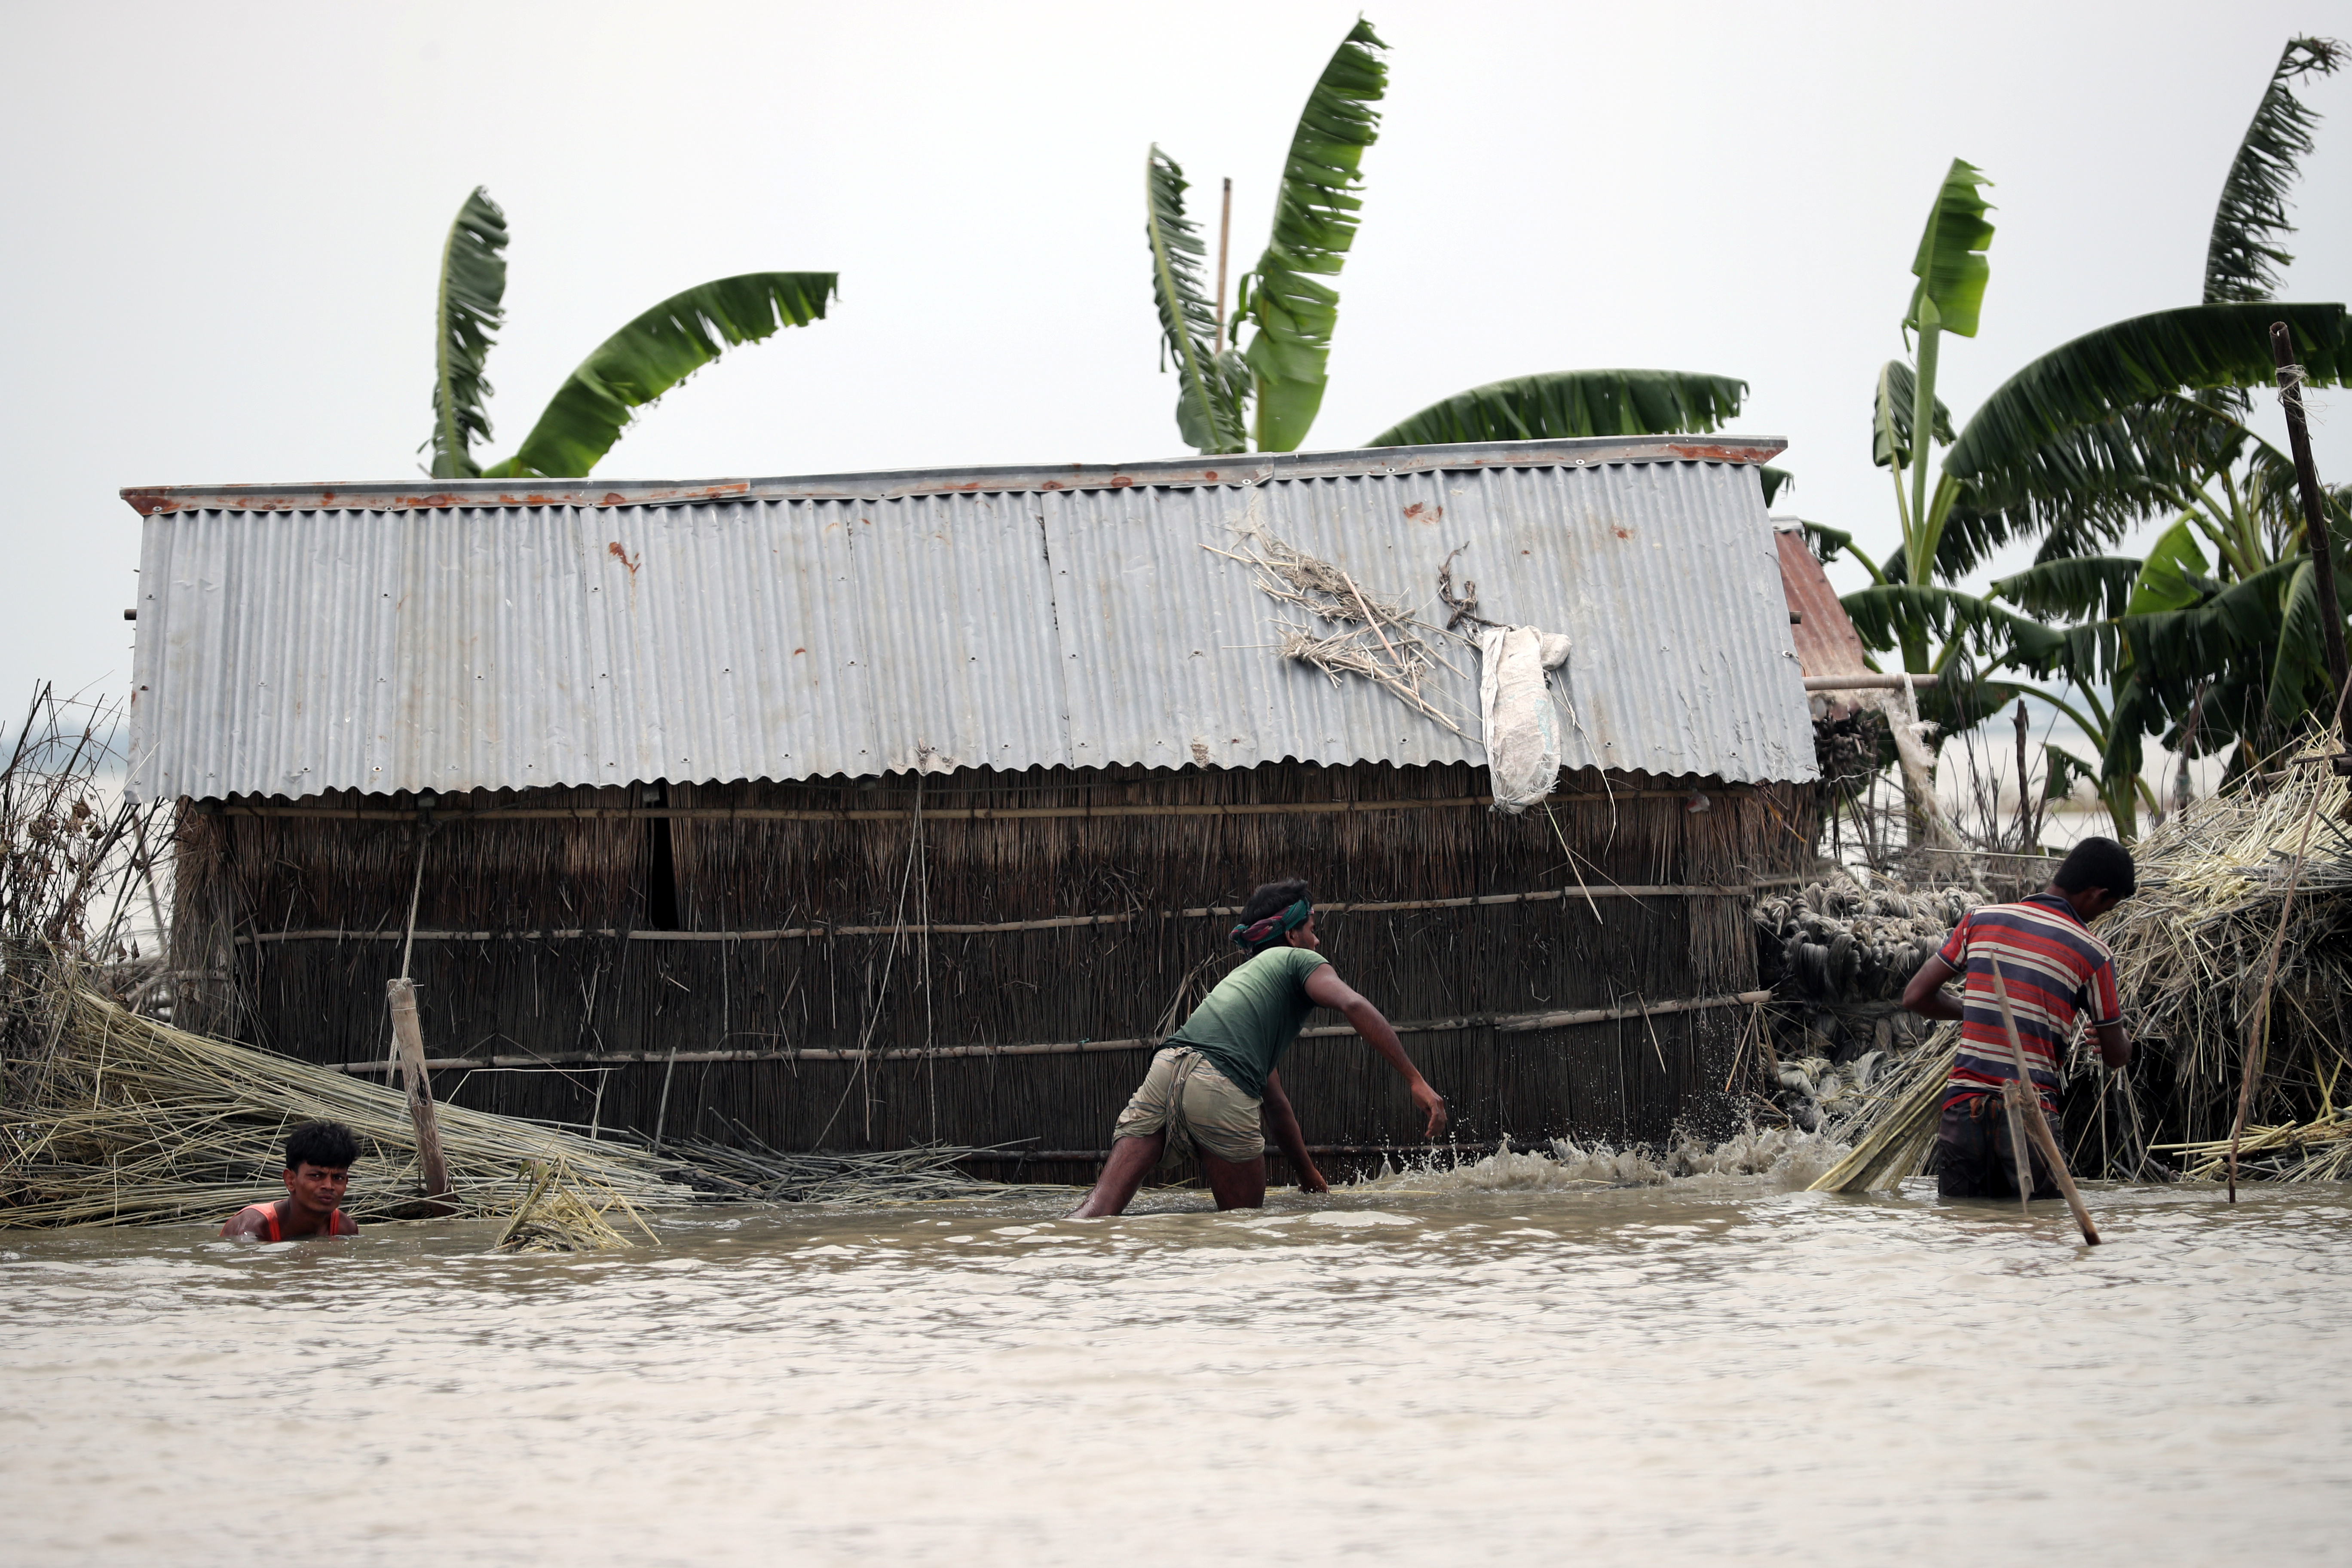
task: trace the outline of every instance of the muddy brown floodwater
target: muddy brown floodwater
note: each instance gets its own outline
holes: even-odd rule
[[[707,1209],[661,1221],[662,1249],[582,1258],[486,1256],[491,1226],[380,1226],[354,1241],[237,1247],[187,1230],[0,1236],[0,1534],[10,1564],[1019,1564],[1244,1562],[1920,1563],[2352,1560],[2352,1190],[2252,1190],[2234,1211],[2210,1189],[2093,1189],[2108,1246],[2078,1246],[2063,1209],[1938,1204],[1927,1184],[1868,1200],[1795,1193],[1760,1177],[1702,1177],[1644,1189],[1479,1191],[1442,1181],[1276,1199],[1258,1216],[1216,1216],[1194,1194],[1158,1194],[1120,1221],[1062,1223],[1067,1193],[880,1209]]]

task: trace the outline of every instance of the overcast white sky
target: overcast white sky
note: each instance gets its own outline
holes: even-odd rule
[[[667,294],[712,277],[763,268],[839,270],[835,317],[734,354],[670,395],[614,449],[600,475],[671,479],[1176,456],[1173,379],[1158,375],[1141,214],[1141,162],[1155,139],[1205,188],[1235,178],[1235,271],[1257,253],[1288,133],[1312,79],[1357,13],[1351,4],[890,5],[486,4],[23,5],[8,7],[0,105],[13,350],[5,385],[0,708],[39,678],[121,692],[127,685],[137,520],[114,494],[124,484],[369,479],[413,474],[429,422],[430,305],[439,244],[466,192],[484,183],[509,216],[509,328],[492,358],[494,458],[509,452],[562,378],[605,333]],[[1437,397],[1496,377],[1557,368],[1654,365],[1734,374],[1752,384],[1742,431],[1789,437],[1801,513],[1891,543],[1889,485],[1867,459],[1867,398],[1912,285],[1906,268],[1937,179],[1956,154],[1990,173],[1998,228],[1981,336],[1946,342],[1942,392],[1960,417],[2032,355],[2116,318],[2196,301],[2214,196],[2283,41],[2294,32],[2352,35],[2346,4],[1874,5],[1381,4],[1369,13],[1391,46],[1391,84],[1314,447],[1350,447]],[[2329,118],[2303,186],[2291,299],[2352,297],[2352,72],[2306,93]],[[2322,476],[2352,479],[2352,416],[2322,410]]]

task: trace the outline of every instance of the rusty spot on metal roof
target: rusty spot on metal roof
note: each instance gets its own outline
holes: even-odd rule
[[[1759,463],[1779,453],[1780,448],[1714,444],[1689,444],[1667,443],[1664,449],[1677,457],[1689,460],[1742,463]]]

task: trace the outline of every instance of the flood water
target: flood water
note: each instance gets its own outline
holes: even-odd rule
[[[1444,1183],[1277,1198],[1258,1216],[1214,1215],[1198,1194],[1154,1194],[1119,1221],[1058,1222],[1068,1193],[874,1209],[708,1209],[663,1219],[661,1249],[573,1258],[488,1256],[489,1224],[376,1227],[354,1241],[236,1247],[187,1230],[0,1236],[0,1508],[10,1563],[1087,1563],[1241,1562],[2029,1563],[2058,1552],[2093,1562],[2345,1561],[2352,1510],[2352,1189],[2252,1190],[2234,1211],[2209,1189],[2093,1189],[2108,1245],[2081,1247],[2061,1207],[1938,1204],[1928,1183],[1866,1200],[1790,1192],[1768,1177],[1700,1177],[1658,1188],[1492,1192]]]

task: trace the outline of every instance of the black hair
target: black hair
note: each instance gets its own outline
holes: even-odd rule
[[[324,1121],[303,1123],[293,1130],[287,1142],[285,1169],[293,1171],[307,1163],[322,1169],[346,1169],[355,1163],[360,1152],[353,1131],[341,1122]]]
[[[1284,913],[1301,900],[1312,902],[1309,886],[1304,879],[1293,879],[1259,885],[1244,906],[1240,917],[1241,926],[1245,927]],[[1282,944],[1289,931],[1278,926],[1265,940],[1244,950],[1253,956]]]
[[[1306,880],[1294,879],[1261,885],[1255,889],[1242,910],[1239,920],[1243,925],[1252,924],[1269,916],[1284,912],[1301,899],[1312,900],[1309,886]]]
[[[2052,880],[2061,891],[2072,894],[2091,888],[2105,888],[2116,899],[2131,897],[2136,891],[2136,870],[2132,856],[2120,843],[2108,837],[2094,837],[2078,841],[2067,854]]]

